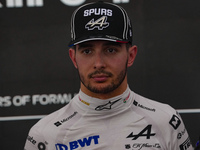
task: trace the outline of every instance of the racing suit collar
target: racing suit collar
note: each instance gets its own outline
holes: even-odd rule
[[[107,99],[102,100],[102,99],[95,98],[87,95],[80,90],[78,96],[77,94],[76,102],[75,102],[79,108],[85,112],[87,111],[87,113],[91,112],[96,114],[106,112],[117,112],[124,111],[124,109],[126,109],[131,106],[133,97],[133,93],[129,88],[129,86],[127,86],[127,88],[124,93],[115,97]]]

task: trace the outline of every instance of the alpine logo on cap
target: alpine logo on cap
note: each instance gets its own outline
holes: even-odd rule
[[[99,30],[103,30],[103,29],[108,27],[109,25],[109,23],[105,21],[107,21],[107,16],[102,16],[102,17],[98,19],[95,21],[94,18],[88,22],[85,26],[86,29],[90,30],[94,30],[96,28]]]

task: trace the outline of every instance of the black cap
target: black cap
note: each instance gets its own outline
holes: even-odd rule
[[[84,5],[76,9],[73,14],[71,20],[71,41],[69,44],[70,47],[77,44],[87,41],[94,40],[105,40],[124,43],[131,43],[132,45],[132,29],[130,20],[125,10],[121,7],[117,5],[111,3],[99,1],[100,2],[95,2],[87,4]]]

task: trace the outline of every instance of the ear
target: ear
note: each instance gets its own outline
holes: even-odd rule
[[[76,57],[75,49],[70,48],[69,51],[69,55],[75,67],[76,68],[77,68]]]
[[[137,54],[137,46],[135,45],[129,48],[129,52],[128,56],[129,54],[128,61],[127,67],[133,66],[132,65],[133,63]]]

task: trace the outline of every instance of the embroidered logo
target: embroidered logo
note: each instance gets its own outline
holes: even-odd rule
[[[100,136],[99,135],[95,135],[95,136],[86,137],[82,139],[77,139],[79,140],[72,141],[67,144],[59,143],[55,144],[56,150],[69,150],[80,149],[84,148],[82,149],[90,149],[92,148],[87,148],[85,147],[90,147],[90,146],[99,144],[99,140]],[[46,149],[42,149],[40,150],[44,150]],[[96,149],[95,147],[94,149]]]
[[[169,123],[175,130],[178,128],[181,123],[181,120],[175,115],[173,115]]]
[[[120,100],[121,100],[121,98],[117,100],[112,102],[110,101],[107,103],[103,105],[98,106],[94,109],[97,111],[100,111],[106,109],[106,110],[110,110],[113,104],[114,104]]]
[[[180,150],[186,150],[191,146],[191,142],[189,137],[183,142],[185,143],[183,143],[179,146]]]
[[[107,21],[107,16],[102,16],[102,17],[98,19],[95,21],[94,18],[88,22],[85,26],[86,29],[90,30],[94,30],[96,28],[99,30],[103,30],[103,29],[108,27],[109,25],[109,23],[105,21]]]
[[[149,125],[148,125],[139,133],[134,135],[133,132],[126,137],[127,138],[132,138],[132,140],[136,140],[140,137],[144,137],[143,136],[147,138],[145,139],[150,139],[151,136],[155,136],[157,134],[155,133],[150,132],[153,130],[151,130],[152,126],[150,123]]]

